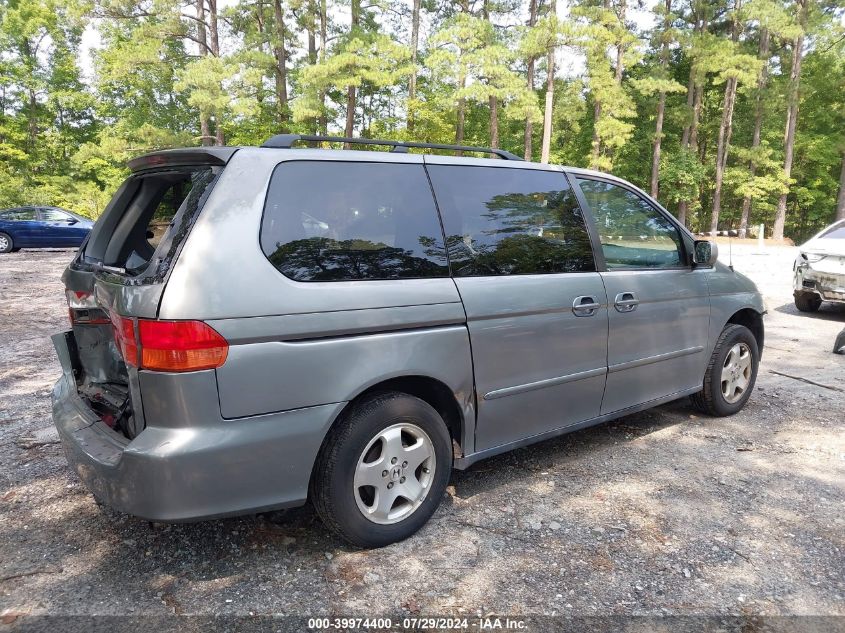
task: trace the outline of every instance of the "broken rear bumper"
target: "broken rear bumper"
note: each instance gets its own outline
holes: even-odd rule
[[[67,338],[71,332],[52,336],[64,372],[52,391],[53,418],[69,463],[98,501],[124,512],[150,520],[170,522],[187,521],[301,505],[306,499],[312,467],[326,432],[344,403],[326,405],[234,420],[206,419],[195,425],[184,419],[182,426],[156,426],[156,421],[147,418],[147,427],[131,441],[108,427],[78,394]],[[214,372],[210,369],[208,379],[214,381]]]

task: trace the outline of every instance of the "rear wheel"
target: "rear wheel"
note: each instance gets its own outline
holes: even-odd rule
[[[452,456],[449,432],[440,415],[427,403],[410,395],[394,392],[384,392],[357,404],[330,433],[316,462],[311,484],[311,498],[317,512],[327,527],[353,544],[362,547],[380,547],[407,538],[425,524],[438,506],[450,476]]]
[[[15,250],[12,238],[7,233],[0,232],[0,253],[7,253],[11,252]]]
[[[754,387],[759,363],[759,351],[755,337],[749,329],[740,325],[728,324],[719,337],[706,370],[702,390],[691,397],[694,405],[704,412],[714,416],[727,416],[738,412],[744,407]]]
[[[814,293],[796,292],[794,295],[794,303],[798,310],[802,312],[815,312],[819,310],[822,300],[819,296]]]

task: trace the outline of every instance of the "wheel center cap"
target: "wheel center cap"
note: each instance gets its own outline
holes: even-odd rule
[[[401,478],[402,474],[402,469],[401,465],[392,465],[390,472],[390,477],[392,481],[397,481]]]

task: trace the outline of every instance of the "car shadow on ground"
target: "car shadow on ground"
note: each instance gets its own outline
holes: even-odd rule
[[[533,478],[553,467],[575,462],[586,453],[594,452],[621,442],[629,442],[662,429],[684,422],[691,415],[696,415],[687,397],[665,405],[626,416],[615,420],[565,434],[477,462],[465,471],[453,471],[451,482],[458,497],[468,497],[489,491],[496,487]]]
[[[827,302],[823,302],[821,306],[817,312],[800,312],[795,306],[793,302],[788,302],[774,308],[775,311],[785,314],[798,316],[807,318],[831,321],[845,321],[845,304]]]
[[[624,525],[597,537],[592,530],[597,518],[578,512],[578,501],[605,493],[623,477],[619,472],[575,479],[574,507],[560,515],[561,532],[525,535],[494,518],[479,516],[477,504],[465,506],[465,500],[500,485],[532,495],[527,479],[544,480],[545,468],[557,470],[558,479],[568,477],[568,464],[613,446],[636,440],[689,419],[689,407],[682,401],[490,459],[453,476],[454,495],[415,538],[382,550],[361,553],[327,533],[309,506],[283,513],[202,522],[193,524],[154,525],[108,509],[96,510],[88,494],[75,485],[71,504],[61,516],[32,509],[25,521],[0,525],[0,540],[26,552],[20,560],[7,560],[2,575],[42,569],[41,574],[5,582],[35,582],[40,596],[73,596],[81,605],[106,598],[104,610],[125,608],[128,599],[138,612],[195,612],[199,603],[205,613],[247,606],[259,612],[267,596],[276,595],[295,612],[298,604],[315,604],[315,593],[323,597],[325,607],[343,608],[345,598],[335,596],[335,586],[364,595],[370,590],[363,576],[381,570],[399,555],[408,567],[393,579],[403,583],[414,565],[422,565],[414,585],[437,586],[439,557],[447,558],[449,574],[481,586],[489,600],[501,598],[504,605],[512,589],[502,584],[503,568],[548,568],[552,560],[584,562],[577,572],[600,582],[613,569],[615,557],[631,555],[644,561],[636,574],[668,575],[667,595],[652,596],[656,603],[674,604],[681,586],[675,578],[691,553],[664,547],[682,527],[697,522],[708,547],[695,555],[712,583],[738,583],[737,565],[744,570],[748,560],[760,555],[753,542],[733,543],[736,534],[760,534],[793,522],[790,498],[798,488],[812,487],[821,495],[830,495],[836,485],[821,474],[793,478],[788,492],[772,484],[770,460],[766,454],[742,453],[745,464],[740,476],[716,483],[713,472],[701,473],[696,482],[686,482],[668,499],[658,496],[650,500],[647,515],[635,505],[629,508],[607,507],[614,524]],[[629,490],[651,490],[654,484],[677,485],[672,464],[655,465],[623,475]],[[462,545],[478,542],[479,529],[520,549],[504,557],[467,555]],[[780,546],[796,557],[816,534],[793,528],[794,540]],[[51,496],[67,498],[68,475],[53,473],[45,483],[54,490]],[[687,434],[667,441],[684,445],[693,456],[707,439]],[[55,560],[38,560],[39,543],[53,542]],[[744,591],[752,591],[763,581],[754,574],[742,581]],[[713,549],[709,534],[727,535],[729,544]],[[73,603],[51,606],[51,610],[74,611]],[[819,573],[835,574],[833,559]],[[89,553],[83,564],[73,564],[81,552]],[[512,503],[512,498],[500,496],[494,503]],[[794,581],[784,577],[784,588]],[[633,449],[623,446],[612,453]],[[312,580],[303,585],[303,574]]]
[[[44,539],[64,542],[70,552],[95,546],[103,549],[103,555],[119,559],[102,565],[110,570],[125,568],[165,574],[184,575],[185,569],[178,556],[188,544],[193,560],[191,577],[195,580],[220,579],[237,572],[238,566],[233,567],[223,562],[233,554],[270,548],[284,554],[356,551],[325,528],[310,504],[297,508],[247,516],[178,524],[157,524],[97,505],[73,472],[64,464],[58,444],[43,446],[41,456],[24,453],[26,461],[48,459],[55,464],[48,475],[19,479],[11,489],[23,492],[30,486],[52,489],[55,499],[72,495],[71,507],[60,517],[41,513],[37,508],[30,508],[24,526],[6,522],[0,529],[0,541],[9,544]],[[448,513],[454,497],[465,500],[502,487],[523,486],[526,480],[535,479],[552,466],[563,468],[587,455],[624,442],[629,442],[685,421],[692,412],[687,398],[679,401],[565,435],[483,460],[464,471],[453,471],[450,494],[445,495],[438,514]],[[39,567],[39,561],[8,561],[0,577]],[[78,526],[89,525],[88,531],[65,533],[63,526]],[[86,575],[85,584],[95,583],[95,576]],[[126,582],[130,578],[113,578],[114,582]]]

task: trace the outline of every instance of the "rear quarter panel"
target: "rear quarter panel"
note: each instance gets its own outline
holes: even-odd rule
[[[277,150],[244,148],[228,164],[188,238],[172,272],[160,306],[159,319],[199,319],[207,321],[231,343],[226,363],[216,370],[221,414],[229,419],[348,401],[380,381],[401,376],[426,376],[443,382],[454,394],[466,420],[474,421],[472,364],[464,310],[454,282],[449,278],[378,281],[297,282],[287,278],[268,261],[258,241],[268,183],[275,166],[286,160],[373,160],[372,153],[319,150]],[[422,156],[379,153],[378,160],[421,164]]]

